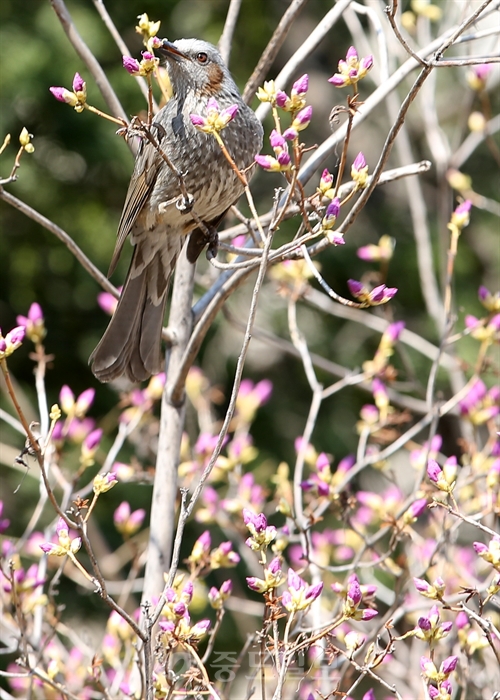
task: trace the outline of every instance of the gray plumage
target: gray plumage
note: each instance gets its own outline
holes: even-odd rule
[[[200,132],[192,124],[189,114],[205,115],[208,99],[215,97],[221,110],[238,103],[238,113],[220,134],[238,167],[243,170],[252,164],[262,145],[262,126],[251,109],[243,103],[239,91],[217,49],[207,42],[195,39],[183,39],[164,46],[174,95],[155,117],[151,131],[172,163],[182,173],[187,191],[195,198],[191,212],[181,212],[173,201],[181,194],[178,178],[152,143],[142,138],[118,228],[116,247],[111,262],[109,275],[114,270],[125,241],[128,235],[134,248],[130,267],[117,308],[101,340],[89,359],[94,374],[101,382],[108,382],[124,374],[133,381],[141,381],[160,371],[162,365],[161,332],[169,281],[186,236],[198,228],[193,212],[210,227],[217,226],[227,209],[238,200],[243,191],[243,186],[231,168],[212,135]]]

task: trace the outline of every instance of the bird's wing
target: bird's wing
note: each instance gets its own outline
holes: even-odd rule
[[[136,158],[134,170],[127,193],[124,206],[118,228],[116,244],[108,272],[108,278],[115,269],[125,241],[145,204],[152,192],[162,163],[162,158],[158,151],[151,143],[143,141]]]

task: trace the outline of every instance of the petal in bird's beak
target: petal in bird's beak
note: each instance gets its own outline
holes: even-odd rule
[[[181,51],[171,42],[166,39],[163,39],[162,43],[158,50],[169,59],[172,59],[176,61],[180,61],[182,59],[187,60],[191,60],[189,56]]]

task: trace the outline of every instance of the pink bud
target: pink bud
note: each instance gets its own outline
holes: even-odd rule
[[[413,580],[415,586],[418,591],[422,593],[426,593],[429,591],[430,587],[429,583],[425,580],[414,577]]]
[[[330,78],[328,79],[328,83],[329,82],[336,87],[343,87],[345,86],[347,82],[346,78],[339,74],[335,74]]]
[[[228,122],[233,120],[239,109],[239,107],[236,103],[224,109],[221,114],[222,116],[226,117],[226,118]]]
[[[427,474],[430,480],[437,483],[441,477],[442,479],[443,473],[438,463],[434,459],[429,459],[427,467]]]
[[[364,621],[368,621],[372,619],[379,614],[376,610],[369,608],[362,610],[362,614],[361,619]]]
[[[102,437],[103,433],[103,429],[94,429],[84,440],[84,445],[87,450],[91,451],[95,450],[98,446]],[[107,475],[110,476],[110,474]]]
[[[284,107],[289,98],[288,97],[286,93],[281,90],[278,90],[276,94],[276,102],[277,106],[281,108]]]
[[[285,138],[274,129],[271,133],[269,138],[270,144],[273,149],[286,147]]]
[[[295,94],[301,95],[305,94],[308,90],[309,79],[308,74],[304,74],[301,78],[294,82],[292,89],[292,92],[297,93]]]
[[[222,583],[222,584],[220,588],[220,593],[224,595],[225,596],[229,596],[232,592],[232,582],[231,580],[227,580]]]
[[[28,319],[34,324],[41,322],[43,322],[44,318],[42,310],[40,305],[36,302],[32,303],[28,312]]]
[[[77,415],[81,417],[85,414],[92,404],[95,396],[95,389],[89,388],[80,394],[76,402],[75,410]]]
[[[275,557],[270,563],[268,567],[267,567],[269,572],[274,575],[280,570],[281,570],[281,562],[280,557]]]
[[[387,328],[384,333],[388,340],[394,343],[399,339],[401,332],[405,329],[405,324],[404,320],[399,322],[391,323]]]
[[[255,156],[255,160],[259,166],[260,165],[263,168],[267,170],[271,170],[273,166],[273,162],[275,162],[275,159],[268,155],[259,154]]]
[[[123,62],[123,67],[132,75],[136,75],[140,70],[140,66],[139,62],[135,59],[129,56],[123,56],[122,60]]]
[[[417,518],[424,512],[427,506],[427,498],[417,499],[409,508],[409,511],[412,517]]]
[[[329,189],[332,186],[333,182],[333,175],[327,170],[329,169],[324,169],[323,173],[322,174],[320,182],[320,186],[325,189]]]
[[[210,97],[207,103],[206,107],[206,111],[209,112],[219,112],[219,106],[217,101],[215,97]]]
[[[73,410],[75,397],[71,389],[67,385],[63,385],[60,391],[59,398],[60,403],[62,409],[64,413],[69,414]]]
[[[474,549],[478,555],[486,554],[489,550],[487,546],[483,543],[477,542],[473,542],[473,545]]]
[[[6,334],[5,340],[7,341],[7,345],[11,345],[20,346],[25,336],[26,330],[25,326],[18,326],[13,329]]]
[[[283,137],[288,141],[292,141],[296,138],[298,137],[298,131],[292,127],[288,127],[283,133]]]
[[[281,167],[282,166],[287,166],[290,164],[291,160],[290,156],[287,151],[283,151],[277,155],[277,160]]]
[[[340,199],[336,196],[328,205],[325,214],[325,218],[329,219],[338,217],[340,210]]]
[[[359,152],[354,161],[352,166],[354,170],[359,171],[364,168],[366,167],[366,162],[364,156],[362,152]]]
[[[360,64],[360,72],[367,72],[372,68],[373,64],[373,57],[372,55],[368,55],[368,56],[361,59]]]
[[[178,617],[183,617],[185,614],[187,609],[185,603],[182,602],[178,602],[174,604],[173,609],[174,614]]]
[[[189,116],[192,123],[195,127],[201,127],[206,126],[207,122],[205,118],[200,115],[192,114],[189,115]]]
[[[86,85],[79,73],[75,73],[72,86],[74,92],[85,92],[86,86]]]
[[[127,522],[131,511],[129,503],[124,501],[118,507],[115,511],[113,517],[114,523],[119,525]]]
[[[356,575],[352,574],[348,579],[349,583],[347,590],[347,596],[354,606],[358,606],[362,599],[362,595],[358,579]]]
[[[210,627],[210,620],[206,619],[198,622],[191,628],[190,632],[192,636],[199,637],[203,636],[207,632]]]
[[[303,129],[307,127],[311,120],[312,116],[313,108],[309,105],[300,111],[296,116],[293,122],[296,128]]]
[[[210,534],[208,530],[206,530],[200,536],[197,541],[197,543],[202,547],[203,551],[207,551],[210,549],[211,543],[211,538]]]
[[[50,87],[49,90],[54,97],[59,101],[75,106],[78,102],[76,95],[72,92],[63,87]]]
[[[458,656],[448,656],[442,663],[440,669],[441,672],[447,675],[452,673],[455,670],[458,663]]]
[[[357,296],[364,290],[364,286],[361,282],[351,279],[350,278],[347,282],[348,287],[350,291],[353,296]]]

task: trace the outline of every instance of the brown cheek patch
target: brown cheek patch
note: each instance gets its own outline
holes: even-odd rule
[[[207,75],[208,79],[203,89],[203,93],[212,96],[218,94],[221,88],[223,77],[223,72],[221,68],[217,64],[211,63],[207,68]]]

